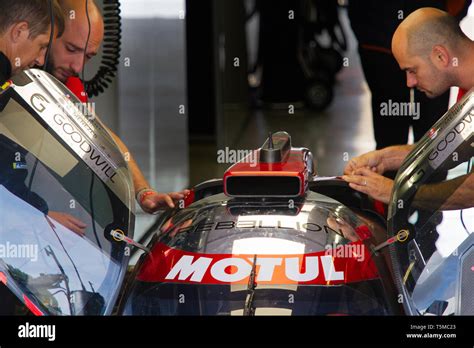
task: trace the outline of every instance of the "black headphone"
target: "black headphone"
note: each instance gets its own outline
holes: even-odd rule
[[[52,45],[54,38],[54,18],[53,5],[52,0],[48,0],[50,16],[51,25],[51,29],[50,38],[47,50],[45,57],[45,61],[43,66],[43,70],[46,70],[49,61],[49,57]]]

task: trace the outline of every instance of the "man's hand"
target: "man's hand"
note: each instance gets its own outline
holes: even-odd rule
[[[375,150],[377,151],[372,151],[362,155],[352,158],[344,169],[344,175],[352,175],[357,170],[363,168],[368,168],[372,171],[379,174],[383,174],[386,169],[383,162],[383,157],[381,151]]]
[[[79,220],[68,214],[60,212],[50,211],[47,215],[54,220],[78,235],[83,236],[85,235],[85,228],[88,226]]]
[[[393,180],[387,178],[381,175],[376,173],[372,170],[367,168],[361,168],[356,170],[355,170],[353,175],[344,175],[342,178],[349,183],[349,186],[355,190],[366,194],[373,198],[386,204],[388,204],[390,199],[391,192],[394,184]]]
[[[141,197],[139,197],[139,203],[141,207],[146,213],[153,214],[162,209],[168,208],[174,208],[176,203],[181,200],[185,198],[191,192],[188,190],[184,190],[180,192],[164,193],[159,193],[153,190],[149,190],[141,194]]]

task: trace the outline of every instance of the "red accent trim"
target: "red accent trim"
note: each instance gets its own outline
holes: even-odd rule
[[[384,47],[374,45],[362,44],[361,47],[368,50],[382,52],[380,53],[385,53],[391,55],[392,55],[392,51],[391,50]]]
[[[23,295],[23,299],[26,306],[35,316],[44,316],[44,315],[40,309],[25,295]]]
[[[387,207],[383,202],[376,200],[374,202],[374,208],[376,212],[385,217],[387,216]]]
[[[397,239],[396,237],[392,237],[390,238],[386,241],[389,245],[390,244],[394,243]]]
[[[458,103],[467,92],[466,90],[459,88],[459,90],[457,98],[457,101]]]
[[[359,237],[362,241],[370,238],[373,236],[368,227],[369,226],[363,225],[361,225],[357,227],[356,226],[355,231]]]
[[[195,188],[191,189],[189,194],[185,197],[184,202],[185,208],[186,208],[193,203],[194,203],[195,199]]]
[[[74,93],[79,100],[83,103],[87,103],[88,101],[88,97],[85,91],[85,88],[81,80],[77,77],[71,77],[69,78],[68,78],[65,84],[68,89],[73,93]]]
[[[4,284],[5,285],[7,285],[7,279],[6,275],[2,272],[0,272],[0,282]]]

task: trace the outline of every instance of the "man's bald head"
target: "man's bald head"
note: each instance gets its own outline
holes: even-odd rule
[[[66,17],[71,18],[78,18],[78,17],[82,19],[87,18],[86,11],[86,1],[80,0],[57,0],[63,10]],[[100,18],[102,21],[102,16],[99,8],[94,0],[87,0],[87,8],[91,21]]]
[[[422,8],[410,14],[399,26],[392,39],[392,52],[400,67],[407,75],[407,86],[411,88],[417,88],[429,97],[435,97],[441,95],[452,86],[456,85],[459,74],[458,63],[465,60],[467,49],[472,43],[462,31],[456,19],[447,13],[436,8]]]
[[[460,44],[465,40],[469,40],[462,31],[456,19],[448,13],[435,8],[421,8],[409,15],[400,25],[397,29],[393,37],[392,45],[400,44],[398,41],[402,40],[406,42],[407,53],[411,55],[428,56],[434,46],[441,45],[453,51],[457,50]]]
[[[104,36],[104,21],[100,10],[96,3],[92,0],[87,0],[87,12],[86,9],[86,1],[80,0],[59,0],[59,3],[65,14],[65,31],[61,38],[55,41],[53,45],[52,57],[52,73],[60,80],[64,82],[71,76],[76,76],[82,71],[84,64],[98,53]],[[85,51],[86,41],[87,43],[87,48]],[[89,20],[90,22],[90,31],[89,28]]]

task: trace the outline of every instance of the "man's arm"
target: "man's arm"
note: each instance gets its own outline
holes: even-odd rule
[[[135,194],[147,188],[151,188],[148,182],[139,168],[138,165],[125,144],[123,142],[113,131],[107,128],[108,132],[112,136],[123,155],[126,156],[127,161],[129,165],[130,170],[132,174],[133,182],[135,190]]]
[[[434,209],[445,210],[451,210],[466,209],[474,206],[474,177],[472,172],[466,175],[450,180],[433,184],[429,184],[421,186],[416,195],[413,202],[414,206],[418,208],[436,210]]]
[[[152,214],[167,206],[171,208],[175,208],[175,202],[185,198],[189,194],[189,190],[184,190],[180,192],[174,192],[166,194],[162,193],[159,193],[152,189],[137,164],[127,147],[117,135],[102,123],[102,124],[108,131],[117,144],[122,154],[126,155],[132,175],[135,192],[135,196],[138,195],[137,200],[143,210],[148,213]]]

